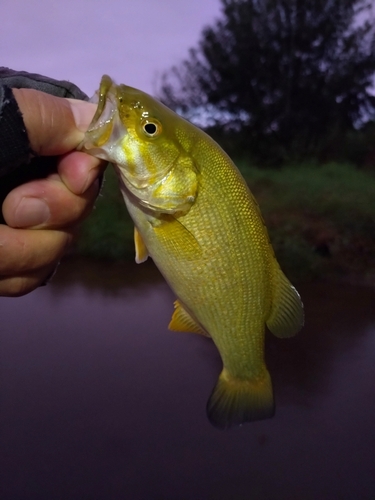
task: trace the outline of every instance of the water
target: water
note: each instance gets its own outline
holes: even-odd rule
[[[173,308],[173,295],[152,266],[110,265],[65,262],[53,283],[19,299],[0,299],[1,327],[0,346],[0,498],[8,500],[120,500],[249,500],[374,499],[375,492],[375,289],[319,283],[301,288],[307,315],[305,328],[296,338],[282,340],[268,336],[266,354],[276,393],[277,414],[273,419],[225,431],[212,428],[205,415],[205,405],[221,367],[220,359],[211,341],[198,335],[169,332],[167,327]]]

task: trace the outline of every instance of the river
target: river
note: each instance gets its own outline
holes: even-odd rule
[[[0,498],[6,500],[257,500],[374,499],[375,492],[375,289],[339,284],[315,283],[299,287],[306,308],[306,327],[293,339],[266,338],[266,359],[273,380],[277,409],[275,418],[224,431],[213,428],[206,418],[205,405],[221,368],[220,359],[212,342],[198,335],[170,332],[167,327],[173,308],[173,295],[151,263],[140,266],[69,260],[62,264],[53,282],[20,299],[1,298],[0,377]]]

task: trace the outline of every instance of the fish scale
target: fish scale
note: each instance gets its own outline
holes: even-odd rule
[[[142,210],[128,203],[125,197],[130,215],[137,223],[147,248],[154,248],[153,259],[178,296],[204,328],[210,333],[221,354],[225,366],[234,374],[238,373],[245,378],[249,374],[253,375],[264,371],[263,344],[265,318],[251,312],[255,309],[264,310],[266,301],[270,302],[268,283],[264,276],[268,267],[264,265],[265,255],[262,249],[268,246],[268,240],[263,223],[258,217],[254,217],[254,208],[246,186],[235,170],[223,168],[220,164],[220,159],[211,154],[211,161],[207,170],[203,166],[199,171],[200,176],[199,193],[196,202],[188,213],[180,218],[181,223],[197,240],[203,250],[203,256],[198,256],[206,265],[197,272],[195,261],[185,261],[180,257],[175,257],[169,251],[168,241],[160,246],[156,236],[146,219]],[[224,197],[229,197],[232,204],[230,211],[214,211],[211,207],[218,206]],[[221,182],[214,185],[208,181],[215,171],[219,171]],[[249,240],[248,234],[252,235],[251,243],[244,249],[239,246],[238,242]],[[207,226],[215,235],[215,239],[207,236]],[[182,255],[184,242],[182,239],[180,251]],[[225,253],[217,250],[225,248]],[[232,258],[226,258],[229,252]],[[238,278],[233,280],[233,273]],[[236,346],[242,349],[232,349]]]
[[[211,336],[220,353],[223,363],[223,369],[207,405],[208,418],[217,427],[226,428],[249,421],[270,417],[274,412],[272,382],[264,361],[264,337],[266,324],[275,335],[282,337],[294,335],[303,325],[303,308],[298,294],[281,271],[276,259],[258,206],[241,174],[223,150],[206,134],[145,93],[124,85],[116,85],[105,75],[100,86],[98,110],[83,142],[82,149],[113,162],[121,181],[121,189],[128,211],[136,226],[135,240],[137,262],[142,262],[150,255],[178,298],[170,325],[170,329],[200,333]],[[108,137],[108,123],[117,132]]]

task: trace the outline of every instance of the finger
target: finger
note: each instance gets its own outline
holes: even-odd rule
[[[13,89],[13,93],[22,114],[32,150],[38,155],[45,156],[61,155],[76,148],[81,141],[95,113],[96,105],[88,102],[78,100],[61,98],[32,89]]]
[[[86,191],[93,183],[93,182],[103,174],[108,163],[100,160],[85,153],[77,151],[73,151],[64,156],[59,160],[57,169],[62,180],[71,192],[77,195],[80,195]]]
[[[92,208],[99,191],[99,181],[97,180],[80,196],[73,194],[61,180],[58,174],[51,174],[48,178],[30,182],[20,186],[11,191],[4,201],[2,209],[5,222],[11,227],[16,228],[58,229],[70,226],[75,225],[88,215]]]
[[[10,277],[6,276],[0,276],[0,296],[7,297],[16,297],[24,295],[34,290],[45,282],[54,272],[56,264],[45,267],[36,271],[29,272],[19,276],[14,276]]]
[[[13,276],[17,276],[40,269],[50,265],[54,265],[59,261],[66,250],[73,240],[73,231],[38,230],[26,229],[14,229],[4,225],[0,225],[0,275],[9,277]]]

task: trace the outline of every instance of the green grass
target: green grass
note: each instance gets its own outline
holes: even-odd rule
[[[306,165],[287,167],[275,170],[254,168],[244,165],[239,167],[247,180],[255,183],[255,187],[261,192],[269,190],[268,195],[273,195],[272,199],[268,199],[268,205],[269,209],[288,207],[306,212],[310,211],[315,214],[332,217],[339,223],[351,219],[357,222],[357,216],[373,218],[375,205],[375,176],[371,173],[359,170],[351,165],[331,163],[324,165]]]
[[[286,166],[277,170],[256,168],[240,161],[238,165],[260,205],[278,260],[288,276],[295,281],[325,277],[337,277],[357,275],[364,276],[375,272],[375,177],[372,172],[360,171],[350,165],[340,164]],[[116,177],[111,167],[106,174],[106,181],[93,213],[83,225],[77,248],[79,254],[110,259],[123,259],[134,258],[133,239],[133,225],[127,213],[118,188]]]
[[[277,170],[262,170],[243,165],[241,169],[260,205],[275,251],[282,266],[290,276],[296,279],[319,277],[349,276],[355,274],[366,275],[375,271],[375,177],[372,173],[361,171],[350,165],[342,164],[328,164],[324,165],[304,165],[289,167]]]

